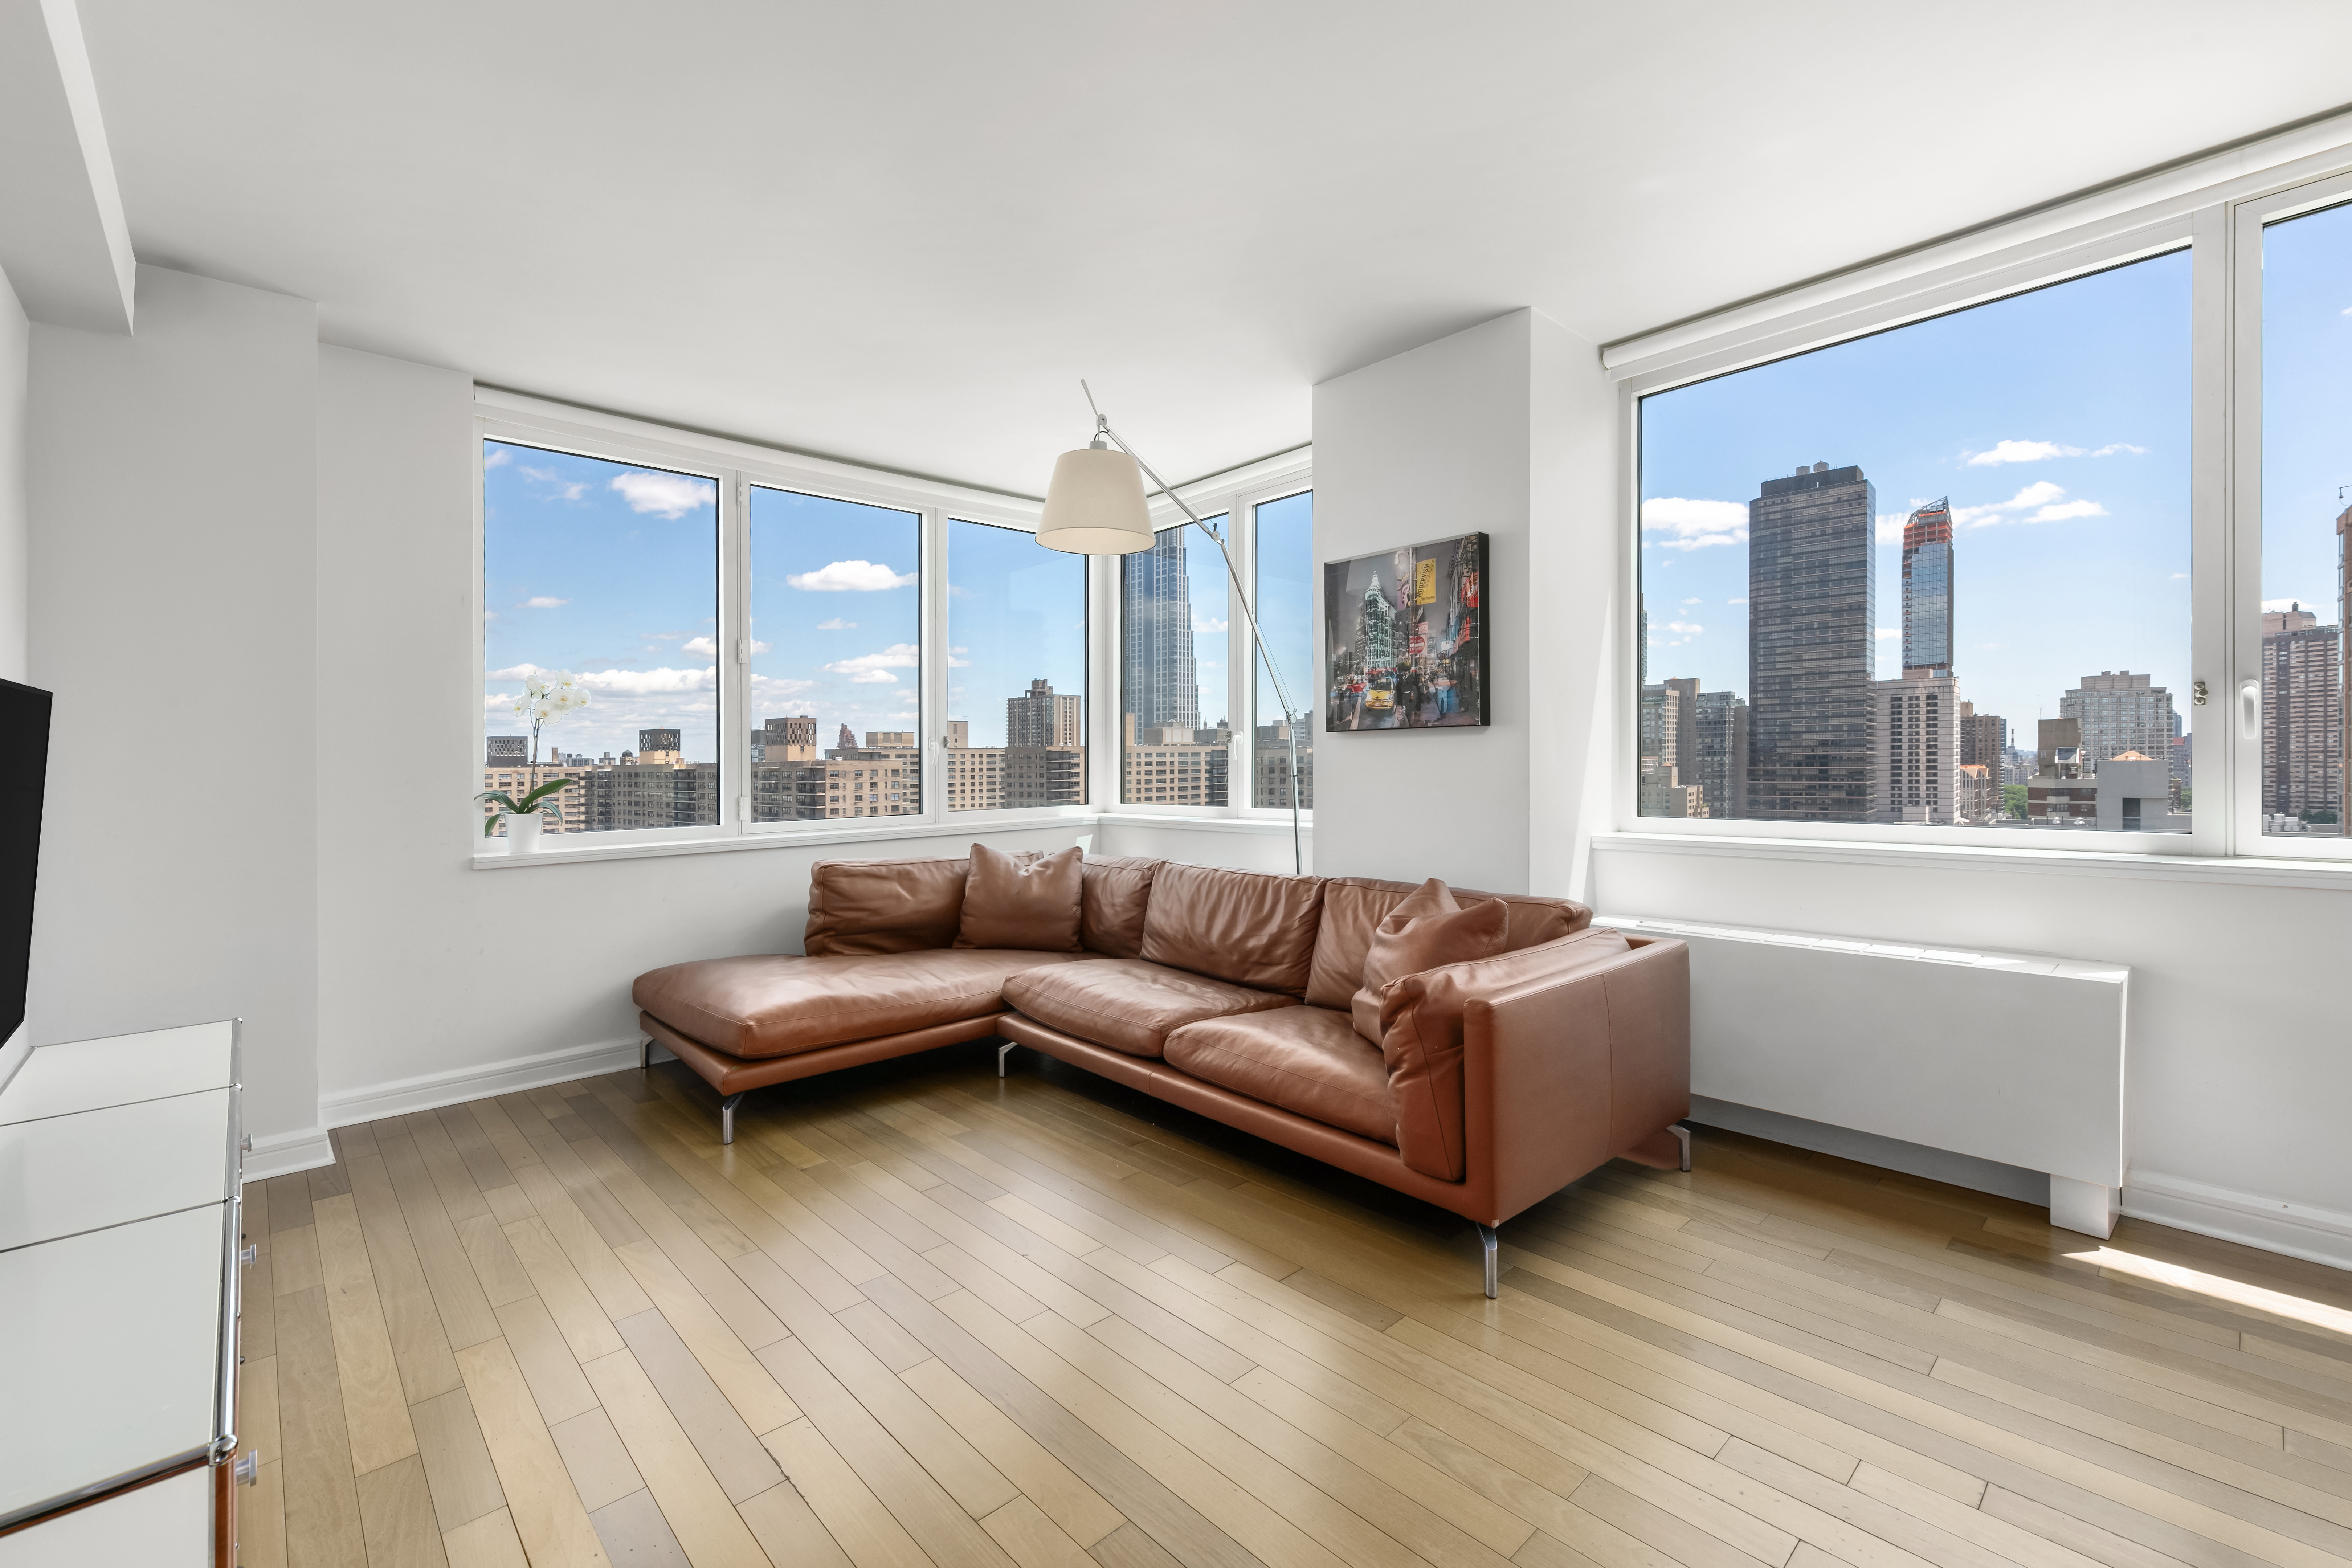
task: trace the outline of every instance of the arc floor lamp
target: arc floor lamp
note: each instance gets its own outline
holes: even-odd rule
[[[1300,822],[1296,710],[1262,635],[1251,602],[1224,541],[1109,425],[1081,382],[1096,423],[1089,447],[1064,452],[1056,460],[1036,538],[1041,546],[1087,555],[1121,555],[1151,550],[1155,542],[1143,480],[1148,477],[1158,492],[1172,500],[1187,520],[1217,545],[1254,643],[1284,711],[1284,730],[1288,747],[1288,783],[1295,871],[1303,874],[1303,849]]]

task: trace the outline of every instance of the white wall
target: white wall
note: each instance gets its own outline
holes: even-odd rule
[[[27,669],[27,391],[31,327],[5,273],[0,273],[0,679],[25,681]]]
[[[1492,890],[1570,892],[1581,886],[1586,797],[1607,784],[1594,763],[1606,756],[1613,690],[1588,668],[1554,671],[1538,651],[1563,634],[1605,647],[1618,553],[1611,528],[1615,481],[1606,416],[1615,405],[1592,346],[1532,310],[1522,310],[1317,385],[1315,557],[1319,564],[1481,530],[1491,537],[1482,599],[1488,620],[1489,728],[1323,733],[1317,742],[1317,814],[1323,873],[1416,880],[1431,876]],[[1321,658],[1323,610],[1318,573],[1317,644]]]
[[[36,323],[31,331],[29,443],[30,680],[57,692],[28,1022],[40,1043],[243,1016],[247,1121],[258,1142],[306,1130],[315,1121],[317,737],[314,418],[317,316],[309,301],[142,267],[135,338]]]

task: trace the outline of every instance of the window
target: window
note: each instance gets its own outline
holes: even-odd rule
[[[1153,548],[1120,558],[1120,626],[1121,801],[1126,804],[1222,808],[1228,805],[1233,732],[1229,718],[1229,573],[1217,542],[1189,523],[1160,531]],[[1229,519],[1222,513],[1204,521],[1222,530]]]
[[[570,781],[554,797],[546,829],[564,834],[704,826],[719,821],[721,714],[719,673],[719,482],[712,477],[486,438],[483,504],[484,788],[516,795],[557,778]],[[567,680],[587,701],[533,727],[525,713],[534,689]]]
[[[1081,805],[1087,801],[1086,714],[1087,623],[1085,558],[1041,548],[1031,531],[952,519],[948,525],[948,715],[945,742],[945,808],[952,812]]]
[[[2193,803],[2184,725],[2190,650],[2190,256],[2184,249],[1643,397],[1639,401],[1641,577],[1636,791],[1642,817],[1880,825],[2016,832],[2188,834]]]
[[[1292,733],[1286,737],[1281,719],[1284,705],[1261,658],[1245,644],[1243,649],[1255,669],[1255,774],[1252,801],[1259,808],[1287,809],[1292,804],[1289,786],[1291,739],[1296,740],[1299,808],[1313,807],[1313,708],[1315,668],[1311,631],[1313,591],[1312,491],[1302,492],[1255,505],[1254,609],[1293,709]]]
[[[752,821],[763,823],[910,816],[921,812],[921,516],[911,511],[752,484],[748,489],[750,753]]]
[[[2352,541],[2352,386],[2345,374],[2352,332],[2352,205],[2343,204],[2270,224],[2260,233],[2262,555],[2260,617],[2258,815],[2263,838],[2346,837],[2347,697],[2352,690],[2352,663],[2344,635],[2352,592],[2346,552]]]

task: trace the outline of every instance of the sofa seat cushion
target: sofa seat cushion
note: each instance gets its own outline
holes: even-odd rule
[[[1166,1040],[1165,1061],[1187,1074],[1325,1124],[1389,1145],[1397,1142],[1396,1117],[1382,1051],[1357,1032],[1348,1013],[1311,1006],[1297,1006],[1202,1021],[1174,1031]]]
[[[1165,1039],[1172,1031],[1203,1020],[1297,1005],[1291,997],[1234,984],[1139,959],[1090,959],[1014,973],[1004,983],[1004,999],[1024,1015],[1057,1030],[1136,1057],[1162,1058]]]
[[[690,962],[650,972],[637,978],[632,992],[636,1006],[684,1035],[727,1055],[748,1058],[769,1058],[981,1017],[1004,1011],[1002,991],[1008,978],[1032,969],[1084,960],[1085,955],[986,949],[956,949],[884,954],[818,956],[763,955]]]

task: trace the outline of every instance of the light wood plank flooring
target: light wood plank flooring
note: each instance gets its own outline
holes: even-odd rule
[[[1701,1131],[1691,1174],[1612,1165],[1506,1226],[1503,1300],[1480,1296],[1475,1240],[1459,1221],[1024,1051],[1003,1082],[981,1046],[755,1094],[721,1150],[707,1089],[673,1064],[341,1130],[335,1166],[250,1186],[242,1435],[266,1460],[244,1510],[247,1568],[632,1564],[1135,1568],[1379,1564],[2019,1568],[2309,1568],[2352,1559],[2352,1276],[2134,1222],[2105,1245],[2048,1227],[2040,1210],[1764,1142]]]

